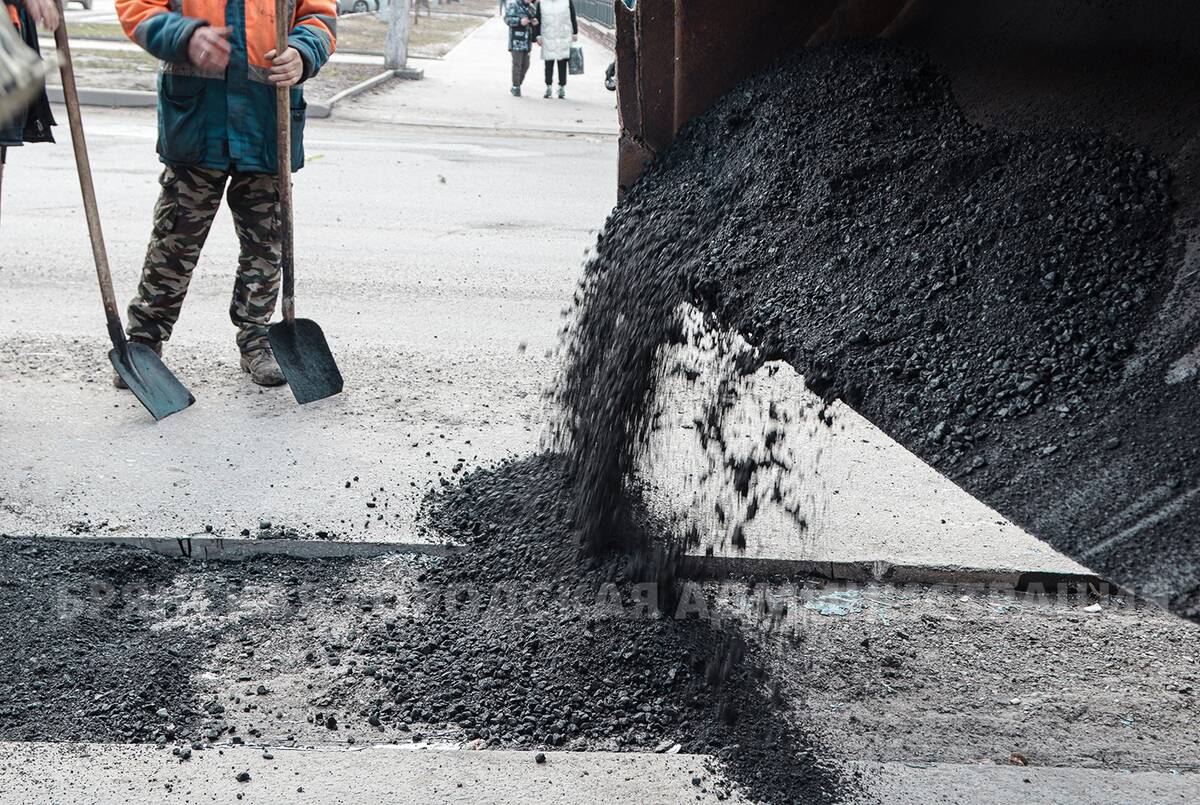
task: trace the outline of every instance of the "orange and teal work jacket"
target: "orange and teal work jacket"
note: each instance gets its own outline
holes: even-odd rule
[[[158,154],[168,164],[253,172],[275,172],[277,163],[275,87],[267,80],[271,63],[263,56],[275,47],[274,0],[116,0],[116,10],[127,35],[163,63],[158,82]],[[316,75],[335,49],[336,0],[289,0],[293,21],[288,43],[300,53],[304,65],[301,84],[291,89],[292,128],[291,167],[296,171],[304,164],[303,133],[306,106],[302,88],[303,81]],[[223,74],[202,71],[189,61],[187,53],[191,35],[204,25],[232,27],[230,62]]]

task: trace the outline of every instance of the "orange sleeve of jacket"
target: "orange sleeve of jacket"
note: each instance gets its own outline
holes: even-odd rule
[[[301,80],[307,80],[316,74],[327,61],[336,48],[336,33],[337,17],[336,0],[297,0],[296,9],[292,32],[289,37],[289,44],[300,53],[304,62],[304,74]]]
[[[336,29],[337,11],[336,0],[299,0],[296,7],[295,26],[310,28],[326,37],[329,43],[329,52],[333,53],[336,48]]]
[[[215,13],[216,19],[207,19],[202,16],[190,17],[177,10],[172,10],[172,4],[181,9],[183,2],[168,0],[116,0],[115,4],[118,17],[127,36],[153,55],[164,61],[185,61],[187,57],[187,47],[193,32],[199,27],[210,24],[223,24],[224,14],[223,6]]]

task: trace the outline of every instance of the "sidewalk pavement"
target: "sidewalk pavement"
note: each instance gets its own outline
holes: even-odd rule
[[[616,136],[619,132],[615,94],[604,87],[603,76],[606,66],[615,58],[611,51],[583,36],[579,37],[585,53],[587,68],[585,75],[568,77],[567,100],[543,99],[543,63],[536,48],[522,98],[511,97],[511,58],[507,48],[507,26],[496,16],[477,29],[441,60],[420,62],[425,74],[423,81],[405,83],[380,92],[365,95],[339,107],[338,115],[342,119],[390,124],[513,131],[604,135]]]

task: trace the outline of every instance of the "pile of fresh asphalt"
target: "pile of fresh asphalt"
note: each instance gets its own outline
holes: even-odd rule
[[[0,537],[0,740],[147,743],[173,747],[185,760],[191,751],[227,741],[254,740],[254,729],[238,734],[252,711],[229,712],[212,687],[199,679],[215,663],[228,662],[230,647],[243,646],[235,661],[246,664],[256,648],[310,610],[310,605],[337,607],[354,565],[352,559],[308,560],[265,556],[241,562],[209,563],[96,541],[72,543],[54,540]],[[273,605],[245,610],[246,589],[278,588],[283,597]],[[346,606],[348,621],[360,617],[357,605]]]
[[[1159,594],[1181,613],[1197,616],[1196,567],[1177,558],[1196,555],[1200,478],[1200,400],[1191,383],[1164,386],[1165,356],[1186,354],[1185,340],[1147,355],[1139,342],[1169,290],[1180,255],[1168,168],[1152,154],[1091,131],[1003,131],[971,122],[956,104],[949,79],[920,54],[875,40],[807,49],[737,87],[686,128],[612,213],[586,270],[566,336],[566,373],[556,394],[579,496],[574,518],[593,551],[620,546],[638,533],[622,500],[654,416],[648,404],[659,381],[661,347],[678,337],[679,305],[688,302],[758,346],[757,361],[744,361],[744,372],[771,358],[787,360],[825,400],[842,399],[957,483],[1044,539],[1120,582]]]
[[[5,539],[0,540],[0,740],[56,740],[113,742],[165,741],[198,733],[202,712],[190,679],[197,658],[204,648],[202,640],[182,634],[152,631],[143,595],[172,583],[179,565],[154,554],[100,545],[85,549],[62,543]]]
[[[446,558],[421,576],[427,606],[406,616],[391,618],[363,633],[353,647],[376,696],[369,723],[417,732],[416,724],[452,725],[471,746],[581,750],[676,751],[714,755],[723,761],[719,773],[736,784],[742,794],[761,801],[817,803],[836,800],[848,784],[819,762],[812,742],[790,717],[785,693],[769,685],[759,648],[736,628],[707,618],[707,604],[692,598],[671,599],[671,584],[660,584],[660,566],[622,553],[582,562],[572,518],[574,481],[562,456],[546,453],[475,471],[432,499],[427,514],[438,532],[465,543],[465,552]]]
[[[474,472],[430,500],[429,518],[438,531],[467,548],[425,572],[426,607],[366,630],[354,647],[376,694],[368,721],[383,728],[449,724],[479,746],[662,749],[714,754],[745,795],[767,801],[822,801],[842,795],[846,784],[817,761],[820,752],[786,706],[802,692],[781,690],[764,672],[763,644],[734,623],[678,616],[686,596],[667,532],[646,518],[629,480],[655,418],[651,404],[663,371],[662,349],[685,338],[679,307],[688,302],[749,337],[758,351],[740,351],[726,362],[742,375],[779,356],[804,369],[811,388],[855,404],[960,482],[1008,477],[1032,432],[1040,458],[1072,453],[1063,433],[1112,403],[1104,393],[1131,352],[1133,338],[1163,290],[1170,212],[1167,171],[1153,157],[1093,135],[1003,133],[970,124],[955,105],[947,82],[923,57],[878,44],[851,44],[811,50],[742,85],[686,130],[612,214],[586,272],[564,337],[566,371],[556,392],[559,455],[545,454]],[[736,486],[749,490],[755,467],[730,460]],[[696,433],[720,443],[722,407]],[[1018,431],[996,423],[1034,423],[1042,430]]]

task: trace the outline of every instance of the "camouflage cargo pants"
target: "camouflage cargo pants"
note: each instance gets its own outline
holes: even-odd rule
[[[151,342],[168,340],[177,321],[190,280],[223,195],[228,201],[241,247],[230,312],[231,320],[238,329],[236,342],[243,353],[267,347],[267,326],[274,312],[279,286],[280,262],[280,235],[276,177],[272,174],[234,172],[204,168],[166,166],[160,178],[161,192],[155,208],[153,230],[136,296],[129,305],[127,332],[130,338]]]

